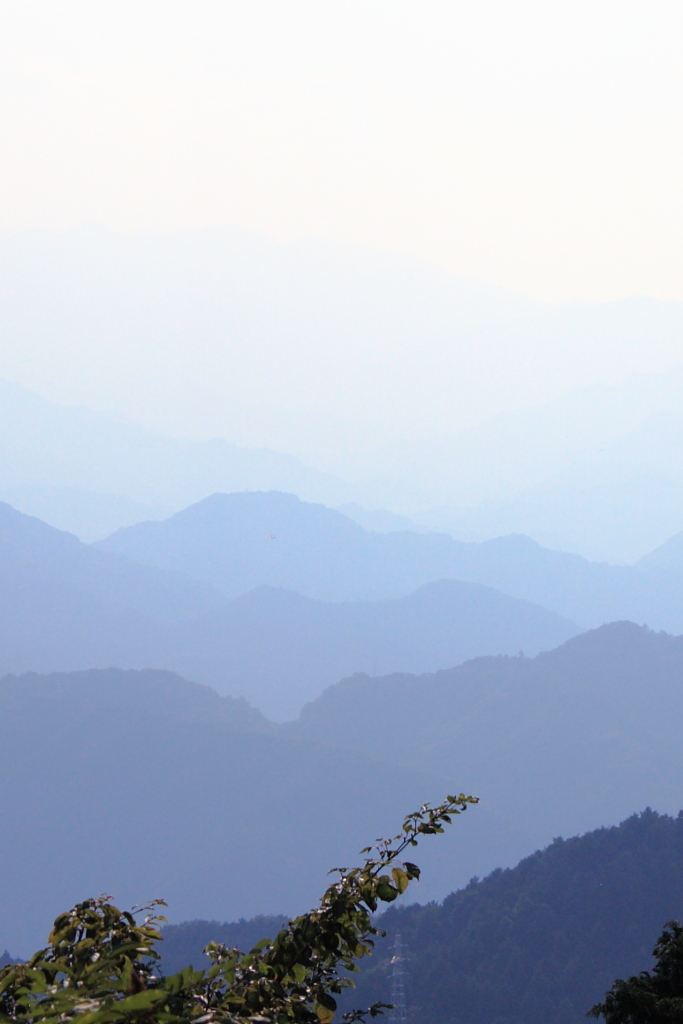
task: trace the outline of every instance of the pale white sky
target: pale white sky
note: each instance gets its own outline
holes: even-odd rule
[[[235,224],[286,241],[311,236],[380,248],[425,259],[438,267],[543,299],[605,299],[634,295],[683,299],[683,5],[673,2],[545,2],[354,0],[131,2],[4,0],[0,4],[0,231],[28,227],[66,228],[88,221],[127,231]]]

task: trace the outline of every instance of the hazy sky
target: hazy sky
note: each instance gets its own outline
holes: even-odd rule
[[[265,232],[282,242],[312,236],[382,248],[428,260],[439,267],[544,299],[602,299],[633,295],[683,299],[682,6],[673,2],[435,2],[195,0],[191,3],[3,0],[0,39],[0,230],[96,223],[126,231],[232,224]]]

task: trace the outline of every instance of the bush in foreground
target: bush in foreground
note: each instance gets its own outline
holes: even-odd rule
[[[336,996],[354,985],[349,973],[357,970],[356,962],[370,953],[377,930],[371,919],[381,902],[392,903],[420,873],[416,865],[400,857],[424,835],[435,834],[477,799],[460,793],[434,808],[426,804],[405,819],[400,835],[361,852],[368,855],[362,867],[336,869],[339,878],[329,886],[317,908],[293,920],[273,940],[264,939],[247,954],[213,943],[207,948],[212,966],[198,971],[189,966],[166,978],[155,970],[159,955],[153,947],[161,938],[157,901],[144,908],[142,924],[133,913],[119,911],[108,896],[87,900],[57,918],[47,946],[28,961],[0,969],[0,1018],[18,1024],[65,1024],[77,1018],[81,1024],[205,1024],[252,1021],[261,1024],[330,1024],[336,1009]],[[348,1023],[379,1015],[387,1004],[376,1003],[364,1011],[353,1011],[344,1015]]]

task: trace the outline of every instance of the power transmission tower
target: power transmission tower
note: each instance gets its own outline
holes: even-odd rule
[[[392,991],[391,1002],[393,1006],[389,1020],[389,1024],[407,1024],[407,1014],[404,985],[404,955],[401,935],[397,932],[394,945],[393,955],[391,960],[392,968]]]

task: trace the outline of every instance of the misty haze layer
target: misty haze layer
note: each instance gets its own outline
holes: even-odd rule
[[[224,591],[184,573],[142,565],[118,554],[93,549],[67,534],[0,504],[0,672],[66,670],[111,665],[129,668],[159,667],[178,671],[195,681],[208,683],[223,693],[245,697],[274,718],[294,717],[305,703],[342,676],[355,671],[428,670],[448,666],[481,653],[533,653],[555,645],[580,630],[577,625],[545,609],[476,584],[441,580],[391,600],[326,603],[287,590],[257,585],[236,571],[231,588],[242,596],[230,599]],[[299,514],[299,537],[316,518],[329,518],[362,539],[372,537],[342,515],[319,506],[305,506],[290,495],[236,496],[242,529],[254,529],[255,502],[275,510],[283,504]],[[215,561],[226,558],[225,541],[243,543],[239,531],[228,532],[212,538]],[[416,567],[418,585],[430,578],[428,569]],[[201,525],[195,539],[210,540]],[[260,541],[271,545],[271,537],[261,532]]]
[[[162,521],[143,523],[121,530],[94,547],[158,568],[185,573],[233,597],[261,585],[284,587],[321,600],[367,600],[405,595],[426,582],[447,578],[478,583],[542,606],[586,628],[617,619],[630,619],[673,632],[683,632],[683,574],[678,567],[614,566],[543,548],[525,536],[510,536],[480,543],[462,543],[445,534],[403,531],[382,534],[365,530],[340,512],[279,492],[214,495]]]
[[[35,487],[89,489],[146,506],[177,507],[222,488],[277,487],[332,504],[352,501],[395,509],[468,540],[521,531],[550,546],[631,562],[679,530],[682,380],[679,367],[683,322],[682,305],[637,299],[592,306],[542,307],[393,255],[310,242],[285,247],[253,233],[228,229],[128,238],[92,228],[63,233],[0,235],[0,327],[11,342],[0,359],[0,375],[61,399],[127,414],[165,434],[225,438],[203,447],[144,433],[111,414],[73,433],[77,417],[57,413],[43,444],[26,419],[52,415],[9,397],[8,427],[17,442],[0,467],[0,484],[10,502]],[[118,525],[134,521],[134,512],[121,508]]]

